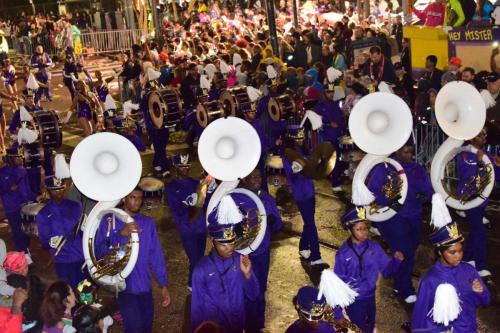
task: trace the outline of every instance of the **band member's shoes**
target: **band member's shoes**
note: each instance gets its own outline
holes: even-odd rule
[[[320,258],[320,259],[313,261],[311,261],[310,265],[313,267],[321,267],[328,268],[329,266],[324,260]]]
[[[191,286],[187,286],[188,291],[191,293],[192,291],[192,287]]]
[[[306,260],[310,258],[311,252],[310,250],[303,250],[299,251],[299,253],[301,258]]]
[[[491,273],[489,270],[480,270],[478,273],[481,278],[483,278],[483,280],[486,278],[491,277],[492,274]]]
[[[415,303],[417,299],[416,295],[411,295],[409,296],[404,299],[405,303],[410,304],[411,304]]]
[[[160,171],[162,170],[161,166],[157,166],[153,168],[155,169],[154,170],[159,172]]]
[[[343,192],[343,190],[341,186],[335,186],[337,187],[332,187],[332,191],[335,193]]]

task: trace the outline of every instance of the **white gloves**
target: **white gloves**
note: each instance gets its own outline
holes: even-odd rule
[[[291,168],[292,168],[293,173],[296,173],[294,174],[301,172],[303,170],[303,166],[298,162],[297,161],[293,161],[292,164]]]

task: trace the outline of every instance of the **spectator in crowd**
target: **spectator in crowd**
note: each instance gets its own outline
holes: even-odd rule
[[[435,27],[438,26],[442,26],[444,22],[445,12],[446,7],[445,6],[445,2],[442,0],[436,0],[428,4],[426,8],[422,10],[418,10],[414,8],[413,11],[418,18],[423,21],[425,26]]]
[[[474,85],[475,74],[475,70],[473,68],[469,67],[465,67],[462,72],[461,75],[461,80],[469,83],[473,85]]]
[[[426,71],[423,77],[424,78],[429,81],[430,81],[431,87],[437,90],[441,89],[441,77],[443,74],[443,72],[435,66],[437,66],[437,57],[434,55],[430,55],[426,57],[425,69]]]
[[[386,58],[382,53],[380,47],[376,46],[370,47],[370,58],[365,64],[363,70],[364,74],[367,75],[376,87],[380,82],[386,82],[392,84],[396,82],[396,77],[392,62],[391,62],[390,58]]]

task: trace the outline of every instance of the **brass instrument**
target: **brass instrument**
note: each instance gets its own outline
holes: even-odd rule
[[[190,218],[189,220],[191,224],[201,212],[205,202],[208,189],[208,187],[213,178],[209,175],[204,178],[202,182],[198,185],[196,193],[197,195],[197,199],[195,204],[190,212]]]
[[[303,168],[302,172],[306,177],[314,179],[321,179],[329,175],[334,169],[336,161],[336,150],[330,142],[322,142],[319,146],[314,149],[312,153],[307,159],[303,157],[297,152],[294,150],[289,148],[285,149],[284,154],[288,160],[297,162],[301,164]]]
[[[358,333],[363,333],[363,331],[356,325],[350,321],[346,320],[343,322],[336,321],[334,318],[334,313],[332,308],[328,305],[326,305],[324,313],[324,318],[329,324],[333,326],[336,332],[345,333],[351,332]]]
[[[252,209],[247,212],[246,216],[245,221],[242,225],[242,229],[238,232],[242,233],[240,234],[235,243],[235,249],[241,249],[249,247],[253,241],[257,236],[260,230],[262,218],[259,214],[259,211],[256,209]],[[255,220],[258,221],[252,224],[251,222]]]
[[[382,192],[387,200],[391,202],[395,201],[401,198],[401,193],[403,186],[403,179],[398,173],[394,172],[388,172],[387,179],[386,183],[382,186]],[[379,209],[383,207],[375,203],[369,205],[369,214],[375,214]]]
[[[493,169],[491,165],[484,165],[483,167],[478,169],[475,175],[471,176],[464,186],[464,192],[461,196],[457,196],[455,192],[449,189],[446,185],[445,179],[441,180],[442,185],[448,196],[458,200],[459,202],[463,204],[467,202],[471,199],[475,197],[480,196],[481,198],[483,192],[492,180]],[[483,176],[480,173],[485,172]]]

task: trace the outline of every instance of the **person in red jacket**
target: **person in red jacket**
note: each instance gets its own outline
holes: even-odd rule
[[[22,333],[22,322],[23,318],[22,311],[22,306],[28,297],[27,291],[21,288],[17,288],[13,295],[13,300],[12,305],[10,309],[5,307],[0,307],[0,332],[7,333]]]
[[[423,10],[412,9],[413,11],[418,18],[423,21],[425,26],[435,27],[438,26],[442,26],[444,22],[445,12],[445,8],[446,8],[444,0],[437,0],[431,3]]]

